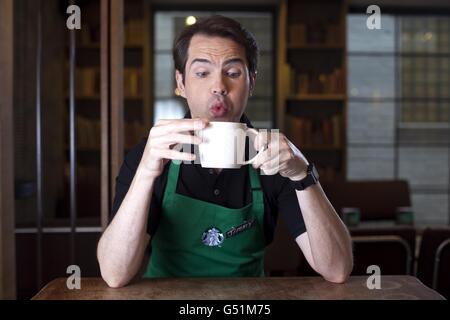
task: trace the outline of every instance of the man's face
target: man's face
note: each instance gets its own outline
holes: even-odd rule
[[[242,46],[227,38],[206,36],[197,34],[191,38],[185,70],[185,81],[183,85],[181,73],[176,71],[177,86],[181,95],[186,98],[193,118],[198,117],[203,117],[213,121],[222,121],[239,122],[240,118],[244,111],[255,79],[250,76],[248,71],[245,50]]]

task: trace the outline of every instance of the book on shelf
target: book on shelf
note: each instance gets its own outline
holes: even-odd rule
[[[75,74],[75,88],[77,97],[86,98],[100,97],[100,68],[90,68],[84,67],[82,68],[77,68]],[[143,94],[143,83],[142,70],[137,68],[124,68],[124,93],[125,97],[137,98],[141,98]],[[65,85],[67,93],[68,90],[68,84],[66,80]]]
[[[144,38],[144,24],[143,20],[139,19],[130,19],[126,21],[125,22],[125,45],[128,46],[139,46],[143,44]]]
[[[344,89],[345,81],[343,73],[341,68],[336,68],[330,73],[308,72],[297,72],[294,70],[292,70],[291,75],[291,94],[294,95],[321,94],[344,94]]]
[[[287,116],[289,137],[288,137],[297,147],[316,148],[320,149],[321,147],[328,148],[340,148],[342,143],[341,132],[341,124],[339,115],[335,115],[330,118],[324,119],[315,119],[291,116]]]
[[[75,72],[75,89],[77,97],[98,97],[100,94],[100,70],[97,68],[77,68]]]
[[[342,144],[342,139],[341,135],[342,129],[341,131],[342,126],[341,117],[340,115],[335,115],[331,118],[332,128],[332,135],[333,137],[332,142],[333,140],[332,145],[337,148],[341,148]]]
[[[92,119],[81,116],[77,116],[76,123],[76,127],[77,148],[84,150],[100,150],[101,143],[100,139],[101,135],[101,125],[99,120]]]
[[[101,143],[101,122],[95,119],[91,119],[83,116],[77,116],[76,123],[76,145],[78,150],[85,151],[100,151]],[[126,121],[124,124],[124,144],[127,151],[140,142],[141,138],[145,136],[145,126],[140,121],[136,120],[134,121]]]
[[[124,71],[124,93],[125,97],[131,97],[138,98],[142,97],[143,93],[143,86],[142,71],[141,69],[133,68],[125,68]]]
[[[100,25],[98,24],[94,25],[88,24],[83,24],[81,29],[76,31],[76,41],[77,45],[82,46],[99,46],[100,42]]]
[[[306,42],[306,26],[303,24],[293,24],[288,26],[288,44],[291,46],[301,46],[305,44]]]
[[[325,43],[328,45],[335,45],[337,46],[342,45],[342,41],[341,36],[340,27],[338,24],[332,23],[328,23],[330,24],[327,24]]]

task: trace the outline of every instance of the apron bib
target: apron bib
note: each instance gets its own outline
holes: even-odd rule
[[[149,263],[144,277],[152,278],[167,277],[251,277],[264,276],[264,253],[265,243],[263,218],[264,214],[263,195],[258,175],[251,165],[248,166],[252,195],[252,202],[243,208],[233,209],[177,194],[176,189],[180,168],[180,164],[170,162],[167,185],[164,193],[161,218],[157,230],[151,240],[152,251]]]

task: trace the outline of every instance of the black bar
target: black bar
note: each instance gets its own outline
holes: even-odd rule
[[[76,186],[77,182],[76,169],[76,116],[75,93],[75,79],[76,57],[76,41],[75,34],[76,30],[69,31],[70,37],[70,43],[69,74],[69,102],[70,130],[69,134],[70,144],[70,217],[70,226],[71,230],[70,239],[70,260],[72,264],[75,264],[75,240],[77,209],[77,197]],[[74,4],[73,0],[70,4]]]
[[[37,5],[37,28],[36,57],[36,152],[37,186],[37,198],[36,223],[37,231],[36,235],[37,277],[37,289],[40,290],[42,286],[42,230],[43,208],[43,201],[42,162],[42,129],[41,124],[42,120],[41,113],[42,113],[41,106],[41,79],[42,57],[42,5],[41,0],[38,0]]]

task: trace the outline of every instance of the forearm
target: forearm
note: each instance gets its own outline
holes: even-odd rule
[[[154,179],[148,177],[144,170],[138,168],[128,191],[122,203],[113,220],[103,234],[98,245],[97,254],[101,272],[103,279],[112,287],[118,287],[126,285],[135,275],[138,271],[141,265],[146,247],[149,239],[147,232],[148,214],[153,191]]]
[[[320,182],[302,191],[296,191],[297,196],[307,231],[310,245],[312,258],[314,263],[315,270],[322,275],[325,279],[335,282],[343,282],[351,272],[353,264],[351,240],[347,229],[339,217],[323,191]]]

